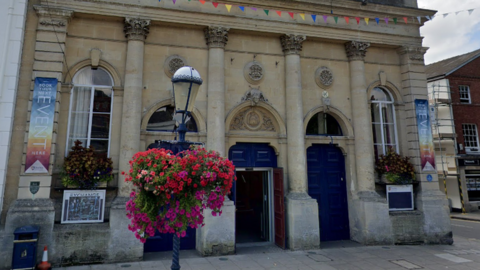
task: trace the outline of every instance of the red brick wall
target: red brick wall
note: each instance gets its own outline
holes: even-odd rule
[[[478,58],[471,62],[447,77],[450,83],[452,103],[457,138],[457,142],[465,147],[462,128],[462,123],[475,124],[477,125],[477,131],[480,131],[480,58]],[[467,85],[470,89],[471,104],[460,104],[459,85]],[[465,150],[461,150],[458,154],[465,154]]]

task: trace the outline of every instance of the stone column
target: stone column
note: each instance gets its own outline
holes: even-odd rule
[[[300,54],[305,36],[289,34],[280,37],[281,44],[285,55],[285,80],[286,90],[285,94],[286,106],[287,143],[288,147],[287,154],[288,158],[287,168],[289,192],[287,196],[286,206],[287,208],[287,236],[290,250],[319,248],[320,242],[318,208],[318,203],[307,194],[308,184],[306,162],[305,137],[303,126],[302,86],[301,75]]]
[[[128,40],[127,50],[124,91],[122,113],[122,119],[120,143],[119,170],[128,172],[129,168],[129,162],[134,154],[144,149],[140,149],[140,130],[142,111],[143,66],[144,58],[144,42],[149,32],[150,20],[134,18],[126,18],[124,28],[125,36]],[[124,182],[120,175],[118,183],[119,196],[123,197],[127,197],[131,190],[131,185]]]
[[[218,26],[205,28],[204,31],[206,42],[209,48],[208,76],[207,91],[208,95],[207,100],[208,107],[207,114],[207,149],[219,152],[221,156],[226,156],[225,145],[225,85],[224,49],[228,40],[228,28]],[[233,254],[235,251],[235,207],[232,201],[227,198],[221,211],[223,212],[221,216],[213,216],[207,211],[205,211],[204,227],[197,229],[196,242],[196,249],[204,256],[211,256]]]
[[[123,99],[119,165],[120,171],[128,172],[129,168],[129,162],[134,154],[145,149],[140,149],[140,131],[142,108],[143,71],[144,51],[144,42],[149,32],[150,20],[126,17],[124,24],[125,37],[128,39],[124,91]],[[135,261],[143,259],[143,244],[135,238],[134,234],[128,230],[129,219],[125,215],[125,206],[132,188],[131,184],[125,183],[123,177],[119,175],[118,188],[118,195],[112,203],[110,214],[110,235],[109,246],[108,261]]]
[[[208,67],[207,102],[208,106],[207,115],[207,149],[219,152],[221,156],[225,156],[225,82],[224,49],[228,40],[228,28],[217,26],[215,27],[208,27],[204,29],[204,33],[209,50]]]
[[[350,78],[352,113],[352,117],[355,140],[354,146],[355,152],[355,160],[356,188],[352,195],[353,200],[350,206],[354,209],[349,209],[350,215],[350,221],[351,239],[366,244],[393,244],[391,223],[389,219],[389,213],[385,198],[379,196],[375,191],[374,167],[375,162],[374,153],[371,117],[369,108],[364,59],[368,48],[371,44],[363,42],[352,41],[345,44],[346,52],[349,61],[350,71]]]
[[[423,172],[421,166],[420,149],[416,116],[415,109],[415,99],[428,99],[427,83],[425,72],[424,55],[428,49],[420,46],[403,46],[397,50],[400,58],[402,82],[401,94],[405,104],[406,122],[406,135],[408,146],[408,155],[415,167],[417,178],[420,182],[420,186],[417,190],[415,198],[415,207],[422,212],[423,218],[424,242],[431,244],[449,244],[453,243],[449,213],[448,202],[445,196],[439,189],[438,178],[438,174],[434,171]],[[433,180],[429,182],[427,179],[428,174],[432,176]]]

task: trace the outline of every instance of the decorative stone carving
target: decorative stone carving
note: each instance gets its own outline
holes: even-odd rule
[[[334,79],[334,77],[332,71],[327,67],[323,66],[318,68],[315,73],[315,80],[318,86],[324,89],[328,89],[329,88],[333,85]]]
[[[204,29],[204,32],[206,40],[206,44],[207,44],[209,48],[224,48],[226,45],[228,41],[228,32],[229,28],[227,28],[219,26],[211,26]]]
[[[137,18],[132,18],[126,17],[124,23],[124,27],[125,37],[130,40],[136,40],[145,41],[146,38],[149,33],[150,21],[150,20],[143,19]]]
[[[99,64],[99,62],[101,58],[101,50],[97,48],[93,48],[92,50],[91,48],[90,54],[91,60],[91,64],[92,68],[97,68]]]
[[[261,131],[267,131],[276,132],[276,129],[271,119],[267,114],[260,110],[253,108],[251,108],[238,113],[235,117],[230,126],[230,130],[238,130]]]
[[[287,35],[282,35],[280,38],[282,47],[285,54],[299,54],[302,49],[302,42],[306,40],[306,36],[302,35],[301,35],[285,34]]]
[[[188,65],[187,64],[186,60],[182,57],[178,55],[171,55],[165,60],[164,65],[164,71],[166,75],[170,78],[171,78],[176,71],[180,68],[186,65]]]
[[[58,28],[62,27],[62,28],[67,26],[69,21],[73,15],[73,10],[70,10],[53,7],[49,7],[37,5],[34,5],[34,8],[39,19],[39,26],[47,27],[49,26],[58,27]]]
[[[418,61],[423,63],[424,59],[424,54],[427,52],[428,48],[420,47],[416,47],[402,46],[397,52],[401,55],[408,54],[409,59],[413,61]]]
[[[68,24],[67,23],[66,21],[54,20],[41,20],[40,23],[41,25],[46,26],[63,27],[64,27]]]
[[[264,68],[262,64],[256,61],[252,61],[252,62],[247,63],[244,68],[244,76],[247,81],[251,84],[256,85],[260,84],[264,77]]]
[[[364,42],[352,41],[345,43],[345,46],[348,59],[351,61],[355,60],[359,60],[363,61],[365,57],[367,50],[370,46],[370,43]]]
[[[387,75],[384,71],[380,71],[379,74],[380,85],[385,86],[387,81]]]
[[[267,102],[268,104],[268,99],[266,99],[262,92],[259,89],[253,88],[248,91],[245,94],[242,98],[241,101],[243,102],[249,100],[251,101],[252,105],[252,106],[256,106],[260,101]]]

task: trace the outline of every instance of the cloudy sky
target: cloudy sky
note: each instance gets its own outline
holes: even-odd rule
[[[424,38],[423,42],[423,46],[430,48],[425,56],[425,62],[428,64],[442,60],[451,57],[480,49],[480,0],[418,0],[418,6],[421,8],[436,10],[438,11],[434,19],[426,23],[421,29],[421,34]],[[470,16],[468,10],[474,9]],[[446,13],[450,13],[445,17],[442,15]],[[457,11],[461,11],[456,15]]]

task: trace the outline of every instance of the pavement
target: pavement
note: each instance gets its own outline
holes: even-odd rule
[[[480,269],[480,239],[454,235],[454,245],[448,245],[365,246],[351,241],[342,241],[321,243],[321,249],[300,251],[283,250],[273,245],[237,246],[236,255],[213,257],[201,257],[194,251],[180,251],[180,257],[181,270],[212,270],[216,269],[229,270],[373,270],[384,270],[426,269],[433,270],[445,269],[452,270],[465,270]],[[160,252],[158,253],[145,253],[143,261],[139,262],[61,267],[52,269],[79,270],[153,269],[168,270],[171,266],[171,252]],[[466,214],[452,213],[450,218],[476,222],[480,222],[480,211]]]

